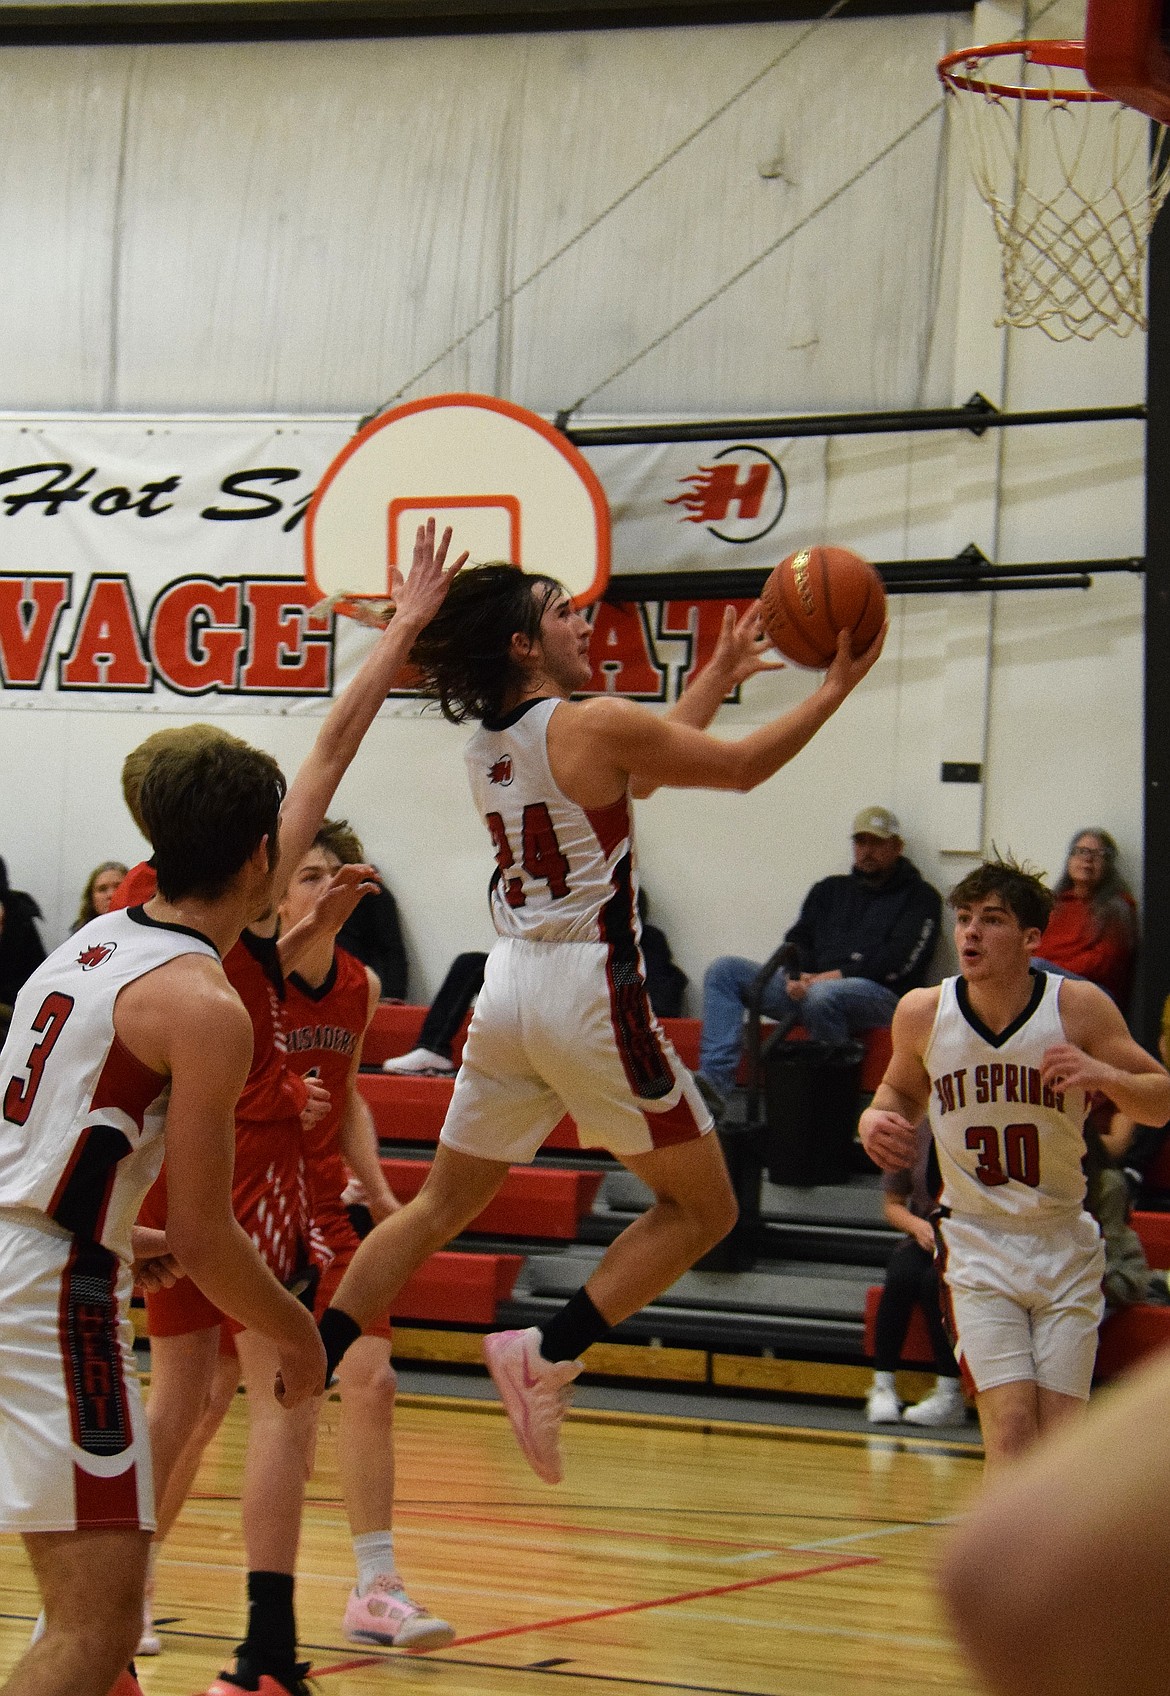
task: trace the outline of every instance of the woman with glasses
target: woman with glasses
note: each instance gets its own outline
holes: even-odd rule
[[[1049,924],[1042,934],[1034,964],[1039,968],[1085,978],[1100,985],[1125,1012],[1129,1001],[1137,943],[1136,901],[1117,869],[1118,845],[1106,831],[1093,826],[1076,832],[1070,845],[1065,870],[1055,888],[1056,902]]]

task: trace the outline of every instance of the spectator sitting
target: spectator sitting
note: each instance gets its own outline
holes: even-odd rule
[[[0,1004],[12,1007],[21,987],[47,956],[35,922],[43,916],[35,899],[27,893],[10,888],[5,862],[0,858]]]
[[[941,897],[906,857],[898,819],[884,807],[864,808],[853,821],[853,871],[824,879],[812,886],[786,939],[794,960],[765,987],[762,1012],[786,1026],[802,1021],[814,1040],[841,1045],[857,1032],[890,1025],[900,995],[924,984],[940,929]],[[716,958],[705,975],[698,1080],[712,1107],[721,1110],[738,1071],[745,1006],[761,966],[745,958]]]
[[[114,894],[127,874],[128,868],[120,862],[110,860],[101,863],[91,872],[83,891],[77,916],[71,930],[76,931],[96,917],[104,915],[110,911]]]
[[[1037,968],[1088,979],[1103,988],[1124,1012],[1128,1007],[1137,945],[1136,902],[1117,869],[1118,847],[1111,835],[1094,826],[1078,831],[1071,841],[1065,871],[1055,887],[1056,903],[1050,920],[1041,937],[1034,962]]]
[[[482,986],[487,954],[469,951],[454,958],[420,1028],[418,1045],[406,1054],[384,1060],[382,1070],[393,1074],[423,1076],[452,1076],[456,1070],[451,1049],[468,1009]],[[648,905],[643,891],[639,891],[638,903],[647,990],[653,1011],[660,1017],[679,1017],[687,978],[672,958],[669,943],[663,931],[647,921]]]
[[[929,1121],[925,1120],[917,1127],[914,1168],[883,1175],[883,1209],[888,1223],[906,1234],[890,1256],[876,1320],[874,1381],[865,1406],[869,1423],[892,1423],[900,1420],[930,1426],[964,1422],[967,1407],[959,1381],[959,1371],[942,1319],[931,1214],[935,1213],[941,1178]],[[928,1325],[937,1375],[935,1390],[920,1402],[903,1410],[895,1388],[895,1376],[915,1304],[920,1306]]]

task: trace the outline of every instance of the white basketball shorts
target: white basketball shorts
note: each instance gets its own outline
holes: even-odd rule
[[[18,1209],[0,1210],[0,1529],[22,1533],[87,1529],[155,1529],[154,1500],[148,1436],[134,1363],[128,1309],[131,1282],[128,1269],[107,1250],[28,1222],[37,1217]]]
[[[528,1163],[565,1112],[573,1115],[583,1147],[603,1146],[619,1156],[642,1154],[701,1136],[712,1129],[712,1119],[689,1073],[654,1017],[640,976],[614,968],[607,944],[550,942],[503,938],[491,950],[440,1141],[461,1152],[508,1163]]]
[[[942,1267],[958,1339],[957,1354],[980,1392],[1011,1382],[1030,1380],[1047,1389],[1082,1400],[1089,1397],[1103,1307],[1104,1248],[1096,1221],[1084,1211],[1046,1222],[1042,1229],[1000,1228],[985,1219],[951,1215],[939,1221],[944,1248]]]

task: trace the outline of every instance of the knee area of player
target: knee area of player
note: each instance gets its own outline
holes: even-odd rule
[[[358,1344],[351,1347],[337,1368],[337,1383],[343,1403],[359,1401],[370,1404],[380,1404],[387,1414],[392,1411],[397,1391],[397,1375],[386,1354],[364,1349],[361,1344],[376,1339],[361,1339]]]
[[[739,1206],[729,1181],[725,1176],[721,1182],[713,1182],[708,1189],[675,1204],[696,1238],[709,1245],[719,1241],[736,1225],[739,1215]]]

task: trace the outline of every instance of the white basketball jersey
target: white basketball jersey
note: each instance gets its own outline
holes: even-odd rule
[[[182,954],[201,953],[218,960],[216,947],[196,931],[153,921],[140,907],[95,918],[54,951],[27,981],[17,998],[9,1035],[0,1054],[0,1206],[37,1210],[80,1239],[99,1243],[126,1260],[131,1259],[131,1230],[143,1199],[161,1167],[169,1080],[148,1068],[121,1043],[114,1030],[114,1003],[122,987]]]
[[[963,978],[944,979],[932,1032],[923,1059],[931,1081],[930,1118],[943,1179],[942,1202],[957,1215],[993,1217],[1000,1223],[1035,1224],[1046,1216],[1081,1210],[1086,1187],[1083,1168],[1086,1097],[1081,1089],[1055,1089],[1043,1082],[1039,1068],[1048,1047],[1067,1041],[1059,1012],[1060,977],[1036,972],[1032,997],[1021,1015],[998,1036],[988,1030],[971,1008]]]
[[[498,868],[491,889],[492,916],[498,934],[536,941],[603,941],[637,949],[641,931],[638,916],[632,816],[628,795],[606,808],[588,811],[564,796],[553,778],[547,754],[547,727],[560,699],[544,698],[525,702],[496,727],[482,726],[469,741],[465,753],[474,799],[492,838]]]

